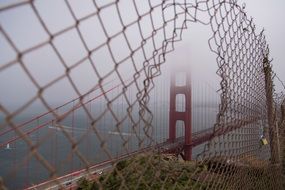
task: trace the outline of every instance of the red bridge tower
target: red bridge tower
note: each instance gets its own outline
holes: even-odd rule
[[[185,72],[188,70],[186,69],[180,68],[180,70],[175,69],[177,70],[172,71],[171,75],[170,94],[170,101],[169,122],[169,140],[170,142],[174,142],[176,138],[176,124],[179,120],[184,122],[185,132],[184,154],[184,159],[187,160],[191,160],[192,154],[192,134],[191,123],[192,119],[191,114],[191,83],[190,76],[189,72]],[[176,98],[178,94],[181,94],[185,96],[185,110],[181,112],[182,111],[177,111],[176,102]],[[179,76],[184,75],[185,80],[183,85],[179,87],[176,83],[176,79],[179,74]]]

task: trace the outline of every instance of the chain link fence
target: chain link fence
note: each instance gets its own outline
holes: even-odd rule
[[[269,51],[263,31],[257,31],[253,22],[236,0],[185,0],[143,1],[139,0],[77,1],[26,0],[2,3],[0,10],[0,35],[1,47],[0,70],[0,111],[1,175],[3,179],[0,184],[2,189],[43,188],[64,188],[68,187],[102,189],[282,189],[277,134],[278,127],[284,124],[284,112],[275,112],[274,91]],[[150,105],[152,91],[158,88],[155,81],[163,72],[162,66],[166,61],[167,55],[175,50],[175,44],[182,39],[183,31],[196,25],[206,25],[212,32],[208,42],[210,51],[216,56],[217,74],[220,78],[220,103],[215,123],[210,137],[194,161],[183,162],[175,156],[161,153],[161,148],[167,140],[167,135],[158,137],[162,132],[156,132],[157,124],[154,112]],[[167,122],[159,127],[164,131],[168,130]],[[76,183],[83,175],[85,178]]]

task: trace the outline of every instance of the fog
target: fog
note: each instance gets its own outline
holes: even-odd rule
[[[176,23],[168,22],[171,24],[166,25],[164,30],[159,29],[167,20],[171,20],[175,16],[173,8],[165,8],[163,17],[160,5],[161,1],[130,1],[124,0],[119,2],[118,7],[108,4],[114,1],[96,1],[96,6],[90,1],[86,0],[82,1],[69,0],[67,5],[65,1],[51,0],[34,1],[33,7],[28,4],[0,12],[0,22],[1,26],[0,39],[1,56],[0,61],[0,87],[1,91],[0,102],[11,113],[29,101],[33,100],[33,104],[41,104],[38,96],[42,97],[50,106],[54,107],[86,93],[98,85],[100,80],[103,84],[109,81],[114,81],[118,83],[132,79],[135,73],[139,73],[138,83],[143,84],[146,73],[142,71],[145,64],[145,60],[153,57],[154,50],[160,48],[164,39],[164,34],[168,38],[173,35],[174,24],[178,27],[183,25],[184,16],[179,16]],[[219,88],[220,79],[216,73],[217,69],[216,56],[209,48],[208,41],[212,34],[211,27],[189,21],[187,30],[183,31],[183,40],[175,44],[174,51],[166,55],[166,61],[161,67],[162,74],[159,78],[167,78],[171,69],[181,64],[188,65],[194,85],[202,82],[210,87],[215,93]],[[285,28],[283,23],[285,2],[281,0],[270,1],[250,0],[245,8],[249,15],[253,15],[259,32],[264,26],[271,52],[270,56],[274,58],[273,69],[284,82],[285,60],[283,53],[285,41],[282,36],[285,32]],[[203,23],[210,19],[206,14],[198,11],[198,17]],[[13,2],[1,0],[0,6],[4,7]],[[153,65],[157,64],[158,58],[150,60],[148,64]],[[282,89],[281,85],[276,80],[276,87],[278,91]],[[155,7],[153,13],[144,15],[150,11],[150,5]],[[108,6],[100,10],[100,16],[97,15],[98,8]],[[8,41],[6,36],[7,34],[12,43]],[[123,27],[128,25],[122,34]],[[37,14],[39,14],[42,21],[38,19]],[[39,89],[44,89],[40,95]],[[82,19],[77,23],[75,19]],[[152,35],[155,29],[157,34]],[[177,8],[177,12],[182,11]],[[134,87],[129,89],[134,91]]]

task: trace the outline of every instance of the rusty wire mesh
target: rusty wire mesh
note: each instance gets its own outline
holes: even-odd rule
[[[274,94],[272,84],[266,85],[266,73],[265,68],[270,67],[269,50],[263,32],[257,32],[252,19],[248,18],[243,8],[234,0],[211,0],[207,1],[189,0],[141,1],[136,0],[114,1],[81,1],[67,0],[63,1],[36,0],[11,3],[0,7],[1,57],[0,69],[1,83],[1,146],[25,146],[25,152],[15,156],[18,160],[4,171],[2,189],[5,185],[11,188],[25,188],[49,179],[53,181],[37,188],[55,185],[64,188],[67,182],[58,177],[78,170],[95,181],[94,188],[127,189],[256,189],[280,189],[279,163],[272,163],[272,146],[262,144],[262,139],[272,142],[269,130],[281,114],[268,114],[268,106],[272,106],[268,96]],[[207,25],[212,31],[211,37],[208,41],[210,50],[215,54],[218,67],[217,74],[220,78],[220,101],[219,112],[214,127],[212,135],[204,149],[199,155],[196,163],[173,160],[157,153],[155,146],[164,139],[157,140],[153,122],[155,118],[149,104],[151,91],[156,88],[154,79],[162,73],[161,66],[166,60],[166,54],[175,50],[174,44],[182,39],[182,32],[190,26],[195,28],[195,24]],[[67,119],[74,121],[75,113],[79,108],[86,116],[87,126],[79,136],[70,130],[65,123]],[[41,121],[38,116],[27,124],[18,124],[18,118],[35,104],[40,104],[47,112]],[[39,173],[30,174],[23,172],[22,167],[29,172],[29,165],[36,163],[46,175],[33,181],[28,179],[17,186],[13,186],[13,180],[18,175],[30,177]],[[67,85],[74,98],[65,108],[55,106],[49,97],[63,94]],[[47,153],[42,151],[42,147],[52,147],[54,141],[64,142],[69,145],[63,159],[57,164],[58,151]],[[112,121],[104,124],[112,127],[112,134],[118,134],[121,143],[112,145],[110,134],[105,135],[100,127],[105,117],[110,117]],[[94,174],[94,165],[107,160],[110,167],[101,179]],[[80,79],[85,73],[79,70],[84,64],[90,72],[90,84],[85,89],[81,88]],[[94,142],[105,156],[98,161],[95,156],[88,156],[88,152],[97,152]],[[95,110],[90,106],[94,96],[102,101],[95,105]],[[44,130],[48,127],[57,129],[44,131],[35,138],[32,134],[39,130]],[[118,159],[129,157],[133,154],[140,154],[117,165]],[[15,106],[10,106],[11,101],[15,101],[18,97],[21,101]],[[9,89],[14,89],[10,97],[3,97]],[[71,171],[64,168],[72,164],[76,165]],[[125,125],[133,135],[125,135]],[[23,83],[19,76],[25,77],[29,84]],[[32,66],[34,62],[48,64],[37,66]],[[85,4],[83,11],[78,9],[79,4]],[[85,142],[88,136],[92,137],[90,142]],[[123,149],[119,154],[113,149]],[[51,65],[59,69],[52,70]],[[31,91],[27,95],[23,90]],[[16,68],[15,73],[9,71]],[[48,91],[54,87],[53,93]],[[42,74],[36,74],[40,69]]]

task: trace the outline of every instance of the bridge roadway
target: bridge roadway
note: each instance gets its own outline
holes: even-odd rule
[[[60,177],[55,180],[50,180],[34,186],[27,188],[28,190],[37,189],[42,189],[55,190],[63,188],[75,189],[74,188],[76,185],[76,181],[82,177],[88,176],[90,178],[95,178],[102,174],[102,172],[112,169],[112,164],[120,160],[122,160],[136,154],[146,152],[152,150],[157,150],[164,153],[180,153],[183,151],[184,141],[184,137],[179,137],[173,142],[167,141],[159,143],[154,146],[147,147],[127,154],[122,155],[119,157],[99,163],[86,169],[83,169]],[[192,134],[192,147],[202,144],[214,138],[225,134],[242,127],[256,122],[259,119],[252,119],[245,121],[236,121],[226,125],[217,127],[214,131],[214,128],[210,128],[193,133]]]
[[[260,119],[256,118],[250,118],[252,119],[244,120],[239,120],[233,121],[227,124],[220,125],[215,128],[214,127],[203,130],[193,133],[192,134],[192,141],[191,146],[194,147],[198,145],[202,144],[213,139],[214,138],[228,133],[235,130],[251,124],[255,123]],[[161,143],[162,152],[167,153],[172,153],[179,154],[183,151],[184,143],[184,137],[180,137],[175,140],[175,141],[171,143],[172,142]]]

